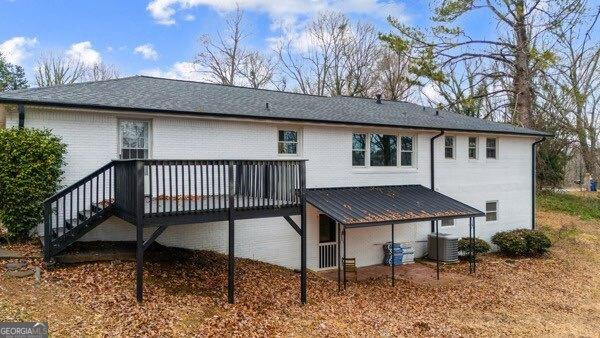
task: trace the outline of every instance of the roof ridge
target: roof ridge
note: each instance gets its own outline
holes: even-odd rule
[[[138,75],[132,75],[134,76],[129,76],[110,79],[98,80],[94,80],[64,84],[60,84],[49,86],[38,87],[24,88],[16,90],[6,91],[13,93],[18,93],[36,91],[48,89],[53,88],[62,88],[71,86],[86,85],[84,84],[99,83],[114,82],[118,81],[132,79],[132,78],[141,77]]]

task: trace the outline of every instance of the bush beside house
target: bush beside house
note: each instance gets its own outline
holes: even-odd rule
[[[60,180],[63,173],[62,168],[66,151],[66,146],[59,137],[55,136],[48,130],[26,129],[10,128],[12,129],[0,129],[0,221],[13,239],[22,239],[26,237],[29,230],[41,222],[43,218],[43,201],[57,191]]]
[[[498,246],[501,253],[511,256],[531,256],[540,255],[548,251],[551,245],[550,239],[542,232],[537,230],[523,229],[515,229],[517,230],[499,232],[492,236],[492,243]]]
[[[463,257],[468,256],[471,249],[471,245],[469,237],[462,237],[458,242],[458,248],[459,254]],[[491,247],[486,241],[479,238],[475,238],[474,248],[475,254],[481,254],[489,252],[491,249]]]

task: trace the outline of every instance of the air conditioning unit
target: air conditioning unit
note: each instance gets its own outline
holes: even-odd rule
[[[450,234],[442,233],[439,234],[439,245],[437,242],[436,234],[435,233],[428,235],[428,256],[430,259],[437,260],[438,258],[438,244],[439,246],[439,260],[446,262],[453,262],[458,261],[458,237]]]

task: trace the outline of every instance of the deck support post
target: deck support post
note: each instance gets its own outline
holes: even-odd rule
[[[301,270],[300,293],[301,303],[304,304],[307,302],[307,257],[306,248],[307,226],[306,217],[307,219],[306,200],[306,164],[303,160],[299,165],[300,191],[300,198],[301,226]]]
[[[436,237],[436,270],[437,280],[441,279],[440,278],[440,262],[439,255],[440,257],[439,248],[439,221],[437,220],[435,221]]]
[[[391,263],[391,270],[392,286],[395,287],[395,260],[394,239],[394,224],[391,224],[391,251],[392,249],[391,258],[392,258]]]
[[[228,167],[228,218],[229,222],[228,231],[228,302],[232,304],[234,303],[235,284],[235,260],[234,243],[235,223],[233,211],[234,207],[234,183],[233,166],[232,162],[229,162]]]
[[[338,292],[342,291],[341,290],[341,263],[342,265],[341,258],[341,252],[340,248],[341,242],[341,229],[339,221],[337,224],[337,249],[336,247],[337,255],[337,271],[338,275],[337,276],[338,288]]]
[[[135,197],[136,205],[135,214],[136,224],[136,298],[140,304],[143,300],[143,267],[144,259],[143,261],[144,249],[144,236],[143,232],[144,226],[144,198],[145,200],[144,191],[144,163],[141,161],[136,161],[135,166],[135,171],[136,175],[135,180]]]

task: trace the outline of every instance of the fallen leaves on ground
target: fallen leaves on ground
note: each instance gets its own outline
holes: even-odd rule
[[[392,289],[388,279],[382,278],[350,284],[347,290],[338,294],[336,282],[311,273],[308,280],[309,303],[303,307],[299,303],[299,275],[293,271],[268,264],[239,258],[236,264],[236,305],[227,304],[227,256],[205,251],[166,250],[151,254],[145,265],[144,304],[138,305],[135,299],[135,264],[131,262],[105,262],[63,266],[43,271],[42,283],[36,286],[33,278],[18,279],[0,276],[0,321],[23,320],[48,321],[52,334],[59,336],[170,336],[191,335],[214,336],[228,335],[247,336],[341,336],[408,335],[428,336],[531,335],[571,335],[596,336],[600,331],[600,277],[597,271],[600,255],[596,250],[600,244],[600,230],[595,222],[582,221],[574,217],[542,211],[539,216],[541,224],[546,224],[555,244],[551,252],[543,257],[528,259],[510,259],[494,254],[479,257],[476,276],[468,276],[468,263],[443,266],[443,272],[463,275],[466,283],[416,283],[401,278]],[[30,265],[41,265],[40,258],[27,258]],[[32,252],[29,244],[21,248],[26,252]]]

